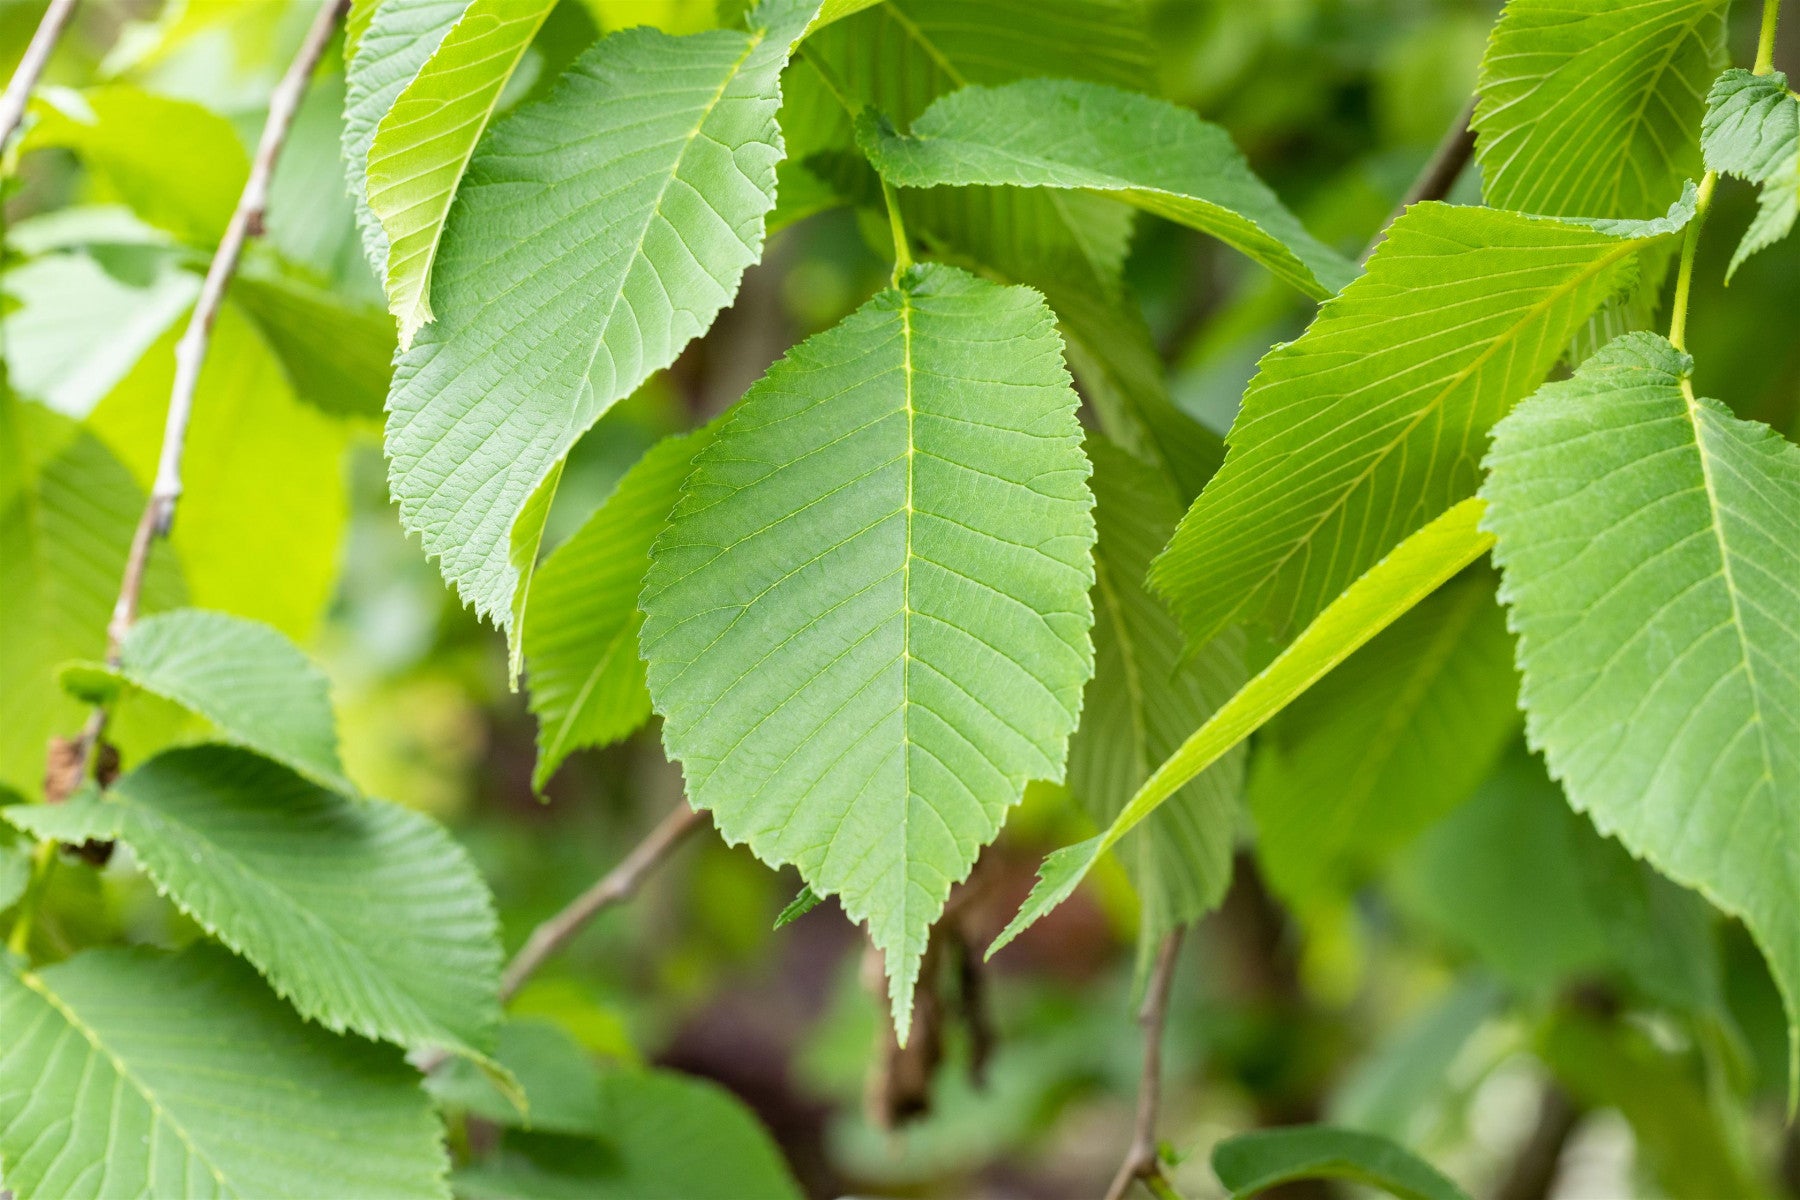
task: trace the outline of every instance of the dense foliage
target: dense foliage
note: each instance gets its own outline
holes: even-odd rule
[[[1800,106],[1778,0],[1283,0],[49,0],[0,7],[0,60],[16,68],[4,138],[0,501],[0,1182],[11,1195],[617,1197],[1319,1195],[1347,1180],[1409,1198],[1800,1194],[1800,580]]]

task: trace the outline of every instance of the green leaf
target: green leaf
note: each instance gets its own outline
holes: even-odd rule
[[[1492,575],[1472,573],[1445,586],[1414,608],[1287,708],[1270,726],[1258,750],[1249,788],[1259,859],[1271,888],[1293,908],[1309,911],[1338,904],[1401,847],[1472,794],[1518,726],[1513,645],[1495,596]]]
[[[101,657],[129,546],[143,509],[144,496],[128,471],[98,439],[71,420],[37,405],[19,402],[7,388],[0,363],[0,596],[4,597],[4,619],[0,621],[0,658],[5,674],[0,690],[0,782],[29,795],[40,795],[48,737],[78,729],[85,715],[81,706],[57,688],[57,670],[66,660]],[[173,557],[152,555],[142,603],[149,612],[181,602],[185,588]]]
[[[1487,431],[1516,401],[1538,385],[1591,312],[1633,278],[1634,255],[1647,242],[1575,225],[1491,210],[1434,204],[1415,205],[1395,222],[1363,275],[1323,307],[1303,336],[1266,354],[1231,431],[1227,458],[1152,569],[1152,584],[1168,599],[1195,646],[1237,621],[1259,619],[1281,638],[1311,619],[1355,578],[1417,528],[1474,492]]]
[[[1252,172],[1224,130],[1199,120],[1191,111],[1137,93],[1076,81],[1033,79],[998,88],[968,87],[939,99],[911,124],[911,134],[902,137],[872,111],[860,119],[857,139],[883,177],[900,187],[999,185],[1086,190],[1117,199],[1222,239],[1315,299],[1335,293],[1357,273],[1354,265],[1315,239]]]
[[[630,735],[649,717],[651,707],[637,641],[643,620],[637,599],[650,563],[650,546],[666,525],[695,454],[712,441],[713,429],[709,427],[690,434],[666,438],[655,446],[625,475],[610,498],[535,572],[523,641],[530,687],[530,708],[539,721],[537,761],[532,786],[541,791],[568,755],[578,748],[604,746]]]
[[[20,153],[53,146],[71,150],[145,221],[209,252],[218,242],[234,210],[249,169],[248,157],[230,121],[195,103],[163,96],[126,84],[113,84],[79,91],[52,88],[39,92],[32,109],[37,119],[20,142]]]
[[[118,669],[97,669],[196,713],[214,724],[222,740],[278,761],[325,787],[344,792],[356,791],[342,771],[328,681],[291,642],[267,625],[215,612],[184,609],[142,618],[132,626],[121,645]]]
[[[1068,782],[1071,793],[1100,826],[1108,825],[1154,770],[1246,681],[1242,636],[1234,632],[1215,639],[1190,659],[1184,659],[1179,627],[1144,585],[1149,562],[1173,530],[1180,509],[1160,473],[1104,440],[1089,436],[1098,536],[1095,553],[1094,622],[1095,670],[1082,701],[1084,719],[1069,749]],[[1144,936],[1153,942],[1176,926],[1193,921],[1218,904],[1228,886],[1243,783],[1243,753],[1234,750],[1176,792],[1143,829],[1128,835],[1119,851],[1144,904]]]
[[[388,243],[382,224],[368,204],[368,162],[380,124],[470,4],[470,0],[369,0],[369,8],[355,14],[364,20],[352,51],[347,44],[342,144],[342,157],[366,256],[377,278],[386,279]]]
[[[439,1105],[506,1126],[561,1133],[594,1134],[602,1131],[599,1075],[586,1050],[559,1026],[545,1019],[510,1019],[500,1026],[494,1061],[517,1081],[526,1101],[523,1110],[497,1088],[479,1064],[463,1059],[452,1059],[427,1076],[426,1086]]]
[[[1675,1011],[1694,1012],[1720,1004],[1721,985],[1710,910],[1700,898],[1667,881],[1573,811],[1539,759],[1519,745],[1503,758],[1469,801],[1423,835],[1390,874],[1390,892],[1405,913],[1475,957],[1516,990],[1545,999],[1574,979],[1597,977],[1634,987],[1636,993]]]
[[[496,917],[486,887],[465,851],[436,822],[388,802],[350,799],[318,787],[255,755],[226,747],[202,746],[165,752],[120,779],[103,800],[91,796],[57,805],[27,805],[0,809],[6,820],[36,836],[68,842],[115,839],[127,842],[160,891],[227,945],[251,961],[301,1014],[335,1031],[349,1030],[411,1048],[440,1047],[478,1056],[491,1049],[500,1014],[496,994],[500,955]]]
[[[1433,1167],[1390,1139],[1373,1133],[1316,1125],[1257,1130],[1221,1141],[1212,1151],[1212,1168],[1234,1200],[1250,1197],[1288,1182],[1307,1179],[1340,1179],[1377,1188],[1404,1200],[1468,1200],[1467,1194]]]
[[[1178,790],[1237,745],[1310,686],[1492,546],[1492,536],[1477,530],[1482,502],[1472,498],[1458,504],[1406,540],[1342,593],[1273,661],[1208,718],[1145,782],[1102,835],[1053,852],[1040,868],[1039,879],[1019,913],[988,949],[989,957],[1070,896],[1095,861]]]
[[[1487,203],[1497,207],[1554,216],[1642,218],[1660,212],[1698,169],[1697,137],[1707,86],[1724,64],[1724,18],[1730,0],[1510,0],[1490,39],[1477,86],[1480,99],[1472,122]]]
[[[752,33],[717,30],[677,39],[643,27],[608,36],[577,60],[546,97],[497,123],[483,141],[465,178],[434,269],[433,298],[437,318],[397,361],[387,434],[391,485],[404,519],[467,602],[507,631],[517,653],[516,601],[522,578],[513,546],[535,548],[542,527],[514,529],[529,502],[578,438],[604,411],[673,359],[732,298],[743,270],[758,258],[782,145],[775,124],[779,76],[792,44],[817,5],[798,0],[766,0]]]
[[[778,930],[806,915],[822,902],[822,898],[808,886],[803,886],[800,891],[777,916],[773,928]]]
[[[173,956],[142,949],[91,950],[36,972],[13,963],[0,973],[0,1089],[0,1152],[8,1187],[23,1198],[71,1200],[132,1195],[293,1197],[344,1196],[447,1197],[441,1130],[412,1071],[397,1053],[337,1036],[300,1020],[245,968],[218,949],[201,945]]]
[[[1787,88],[1787,77],[1778,71],[1764,76],[1733,68],[1719,77],[1708,94],[1702,141],[1707,169],[1735,176],[1761,185],[1759,211],[1733,256],[1727,274],[1728,279],[1750,255],[1787,237],[1800,213],[1800,98]]]
[[[667,1071],[621,1072],[602,1074],[599,1139],[508,1134],[498,1156],[455,1173],[456,1191],[472,1200],[643,1200],[650,1197],[678,1197],[682,1200],[799,1200],[802,1194],[773,1142],[746,1107],[718,1085]]]
[[[1610,344],[1565,382],[1548,385],[1496,429],[1484,491],[1519,649],[1528,735],[1578,808],[1673,880],[1702,890],[1717,906],[1743,919],[1769,961],[1793,1027],[1800,1015],[1800,906],[1793,895],[1791,862],[1800,852],[1800,823],[1790,799],[1800,790],[1800,681],[1793,672],[1800,641],[1791,621],[1800,592],[1800,451],[1765,426],[1738,420],[1715,401],[1692,398],[1689,357],[1655,335],[1633,333]]]
[[[928,263],[833,328],[799,345],[754,386],[696,462],[667,531],[657,540],[643,597],[649,682],[671,754],[682,762],[693,804],[712,811],[722,833],[772,864],[793,863],[818,895],[836,895],[887,957],[892,1007],[903,1038],[929,925],[1031,779],[1058,779],[1093,661],[1090,641],[1093,528],[1075,405],[1050,313],[1037,295]]]
[[[457,186],[523,54],[554,5],[552,0],[473,0],[380,121],[368,151],[366,182],[369,206],[381,224],[388,247],[385,280],[390,309],[399,321],[401,348],[409,347],[419,326],[433,319],[430,298],[432,270]]]
[[[353,304],[298,277],[296,272],[247,263],[233,279],[229,300],[248,317],[279,362],[295,397],[330,416],[380,419],[385,401],[395,344],[391,323],[379,310]]]

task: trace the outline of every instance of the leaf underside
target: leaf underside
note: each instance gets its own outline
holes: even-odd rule
[[[657,542],[643,598],[649,683],[672,755],[682,761],[692,802],[712,811],[722,833],[773,864],[792,863],[819,895],[836,895],[887,957],[894,1020],[904,1037],[928,927],[1031,778],[1058,779],[1093,660],[1090,646],[1093,522],[1073,395],[1050,313],[1035,292],[988,283],[946,266],[923,265],[829,331],[801,343],[755,385],[696,462],[668,529]]]

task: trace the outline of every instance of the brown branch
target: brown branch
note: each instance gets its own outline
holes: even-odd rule
[[[566,946],[595,915],[606,908],[631,898],[651,873],[693,832],[703,824],[703,816],[684,801],[678,801],[672,812],[615,867],[562,910],[537,926],[505,969],[498,989],[501,1002],[507,1002],[542,964]]]
[[[51,0],[13,76],[0,96],[0,150],[4,147],[22,120],[32,91],[36,86],[55,46],[74,11],[76,0]]]
[[[1123,1162],[1106,1195],[1106,1200],[1124,1200],[1134,1182],[1142,1181],[1159,1195],[1170,1190],[1161,1167],[1156,1135],[1161,1100],[1162,1040],[1168,1001],[1183,934],[1182,928],[1178,927],[1163,938],[1138,1019],[1144,1035],[1143,1063],[1133,1139]]]
[[[248,238],[262,233],[271,179],[308,82],[350,0],[333,0],[321,7],[297,54],[270,95],[268,115],[243,190],[212,259],[184,333],[175,348],[175,371],[154,484],[129,548],[118,595],[107,628],[107,662],[117,667],[125,636],[136,619],[153,542],[169,534],[181,489],[181,461],[198,381],[217,315]],[[94,708],[78,741],[85,778],[105,730],[108,714],[103,706]]]
[[[1400,203],[1365,250],[1359,261],[1366,263],[1395,219],[1414,204],[1445,199],[1473,156],[1475,145],[1475,135],[1472,124],[1478,96],[1472,95],[1441,139],[1432,156],[1415,180]]]

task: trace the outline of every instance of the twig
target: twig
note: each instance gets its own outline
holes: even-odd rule
[[[1359,261],[1366,263],[1380,242],[1388,227],[1410,206],[1418,203],[1445,199],[1472,157],[1475,146],[1475,135],[1472,123],[1478,97],[1472,95],[1441,139],[1431,158],[1416,178],[1399,205],[1384,223],[1381,230],[1365,250]]]
[[[1493,1200],[1543,1200],[1552,1192],[1564,1150],[1580,1119],[1580,1110],[1565,1091],[1555,1083],[1549,1083],[1542,1094],[1537,1121],[1526,1141],[1517,1151],[1510,1167],[1493,1194]]]
[[[534,972],[569,943],[596,914],[613,905],[631,898],[655,869],[692,833],[703,825],[702,815],[682,800],[622,861],[557,913],[537,926],[503,971],[497,994],[502,1004],[510,1000]],[[451,1055],[440,1049],[432,1049],[413,1055],[412,1062],[422,1073],[431,1074],[446,1063]]]
[[[31,92],[35,88],[53,50],[74,11],[76,0],[51,0],[13,76],[0,96],[0,150],[4,147],[22,120]]]
[[[1162,1170],[1156,1135],[1161,1100],[1162,1040],[1168,1001],[1184,930],[1178,926],[1163,939],[1138,1019],[1144,1035],[1143,1065],[1133,1140],[1123,1162],[1106,1195],[1106,1200],[1124,1200],[1134,1181],[1141,1181],[1156,1194],[1162,1195],[1172,1191]]]
[[[596,914],[610,906],[631,898],[660,863],[704,822],[702,816],[682,800],[661,823],[615,867],[563,909],[535,929],[505,969],[498,989],[501,1001],[506,1003],[542,964],[568,944]]]
[[[187,326],[175,349],[175,370],[155,481],[129,548],[118,595],[107,628],[107,661],[117,667],[125,636],[136,619],[152,546],[156,539],[168,536],[181,490],[180,466],[197,384],[217,315],[248,238],[261,234],[274,169],[311,76],[349,0],[334,0],[321,8],[293,61],[271,94],[268,114],[243,191],[209,266]],[[106,728],[107,716],[104,706],[95,707],[80,737],[84,777]]]

